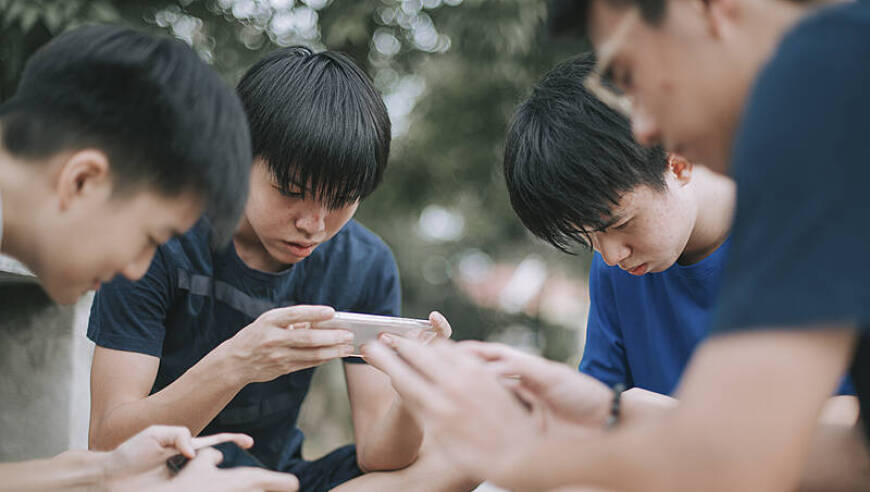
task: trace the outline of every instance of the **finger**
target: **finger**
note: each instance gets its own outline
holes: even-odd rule
[[[205,448],[201,449],[197,452],[195,457],[186,465],[185,470],[195,469],[199,469],[207,467],[215,467],[223,461],[223,453],[217,449],[210,447]]]
[[[192,441],[191,434],[188,428],[181,426],[153,426],[148,428],[145,432],[150,434],[170,455],[179,452],[190,459],[196,454],[191,442]]]
[[[232,442],[245,449],[250,448],[254,442],[253,438],[245,434],[233,433],[220,433],[212,435],[199,437],[192,439],[192,447],[197,450],[202,448],[209,447],[225,442]]]
[[[288,346],[295,347],[322,347],[335,345],[348,344],[353,343],[354,335],[352,332],[345,330],[323,329],[294,329],[292,330],[285,330],[282,336]]]
[[[299,305],[281,308],[278,308],[268,311],[260,316],[262,320],[278,326],[285,327],[295,323],[324,321],[332,318],[335,314],[335,310],[331,307],[327,306]]]
[[[346,344],[322,347],[302,348],[304,347],[288,349],[287,354],[287,360],[291,361],[311,363],[323,363],[334,359],[353,355],[355,351],[354,346]]]
[[[493,361],[501,359],[510,358],[514,351],[506,346],[502,344],[491,343],[478,341],[469,340],[458,343],[459,348],[465,352],[474,354],[486,361]]]
[[[391,379],[393,386],[406,402],[414,407],[421,407],[428,397],[434,397],[435,389],[428,380],[421,375],[395,352],[380,342],[369,342],[362,347],[363,355],[368,363],[388,375]]]
[[[447,319],[440,312],[434,311],[429,315],[429,320],[432,325],[439,336],[446,338],[450,338],[453,332],[452,328]]]
[[[439,347],[448,343],[443,341],[436,341],[428,345],[424,345],[418,342],[399,337],[391,336],[385,334],[380,338],[391,346],[404,361],[419,374],[433,382],[439,381],[440,375],[448,372],[450,368],[446,365],[444,360],[437,356],[436,352]]]
[[[250,467],[238,467],[231,470],[227,471],[228,476],[236,480],[243,486],[249,485],[257,490],[261,489],[272,492],[297,492],[300,485],[298,479],[293,475],[288,473],[284,473]]]

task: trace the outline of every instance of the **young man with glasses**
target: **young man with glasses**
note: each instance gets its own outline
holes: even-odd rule
[[[610,432],[573,432],[557,425],[541,439],[538,425],[478,357],[444,344],[428,349],[391,339],[396,354],[376,345],[369,348],[370,360],[392,375],[394,383],[454,462],[513,489],[536,490],[583,483],[616,490],[793,490],[853,490],[866,488],[870,478],[864,432],[849,426],[816,426],[818,414],[842,371],[850,367],[864,409],[870,383],[867,332],[870,321],[870,257],[866,254],[868,205],[863,196],[868,176],[870,93],[870,5],[860,2],[820,8],[778,0],[626,1],[561,2],[575,8],[556,16],[589,26],[592,40],[601,57],[601,73],[625,96],[618,105],[630,111],[635,134],[642,143],[657,143],[722,172],[731,165],[739,191],[731,250],[711,339],[699,348],[678,389],[681,404],[655,418],[619,424]],[[519,374],[522,393],[534,407],[554,408],[550,391]],[[510,428],[509,439],[483,416],[497,410]],[[618,421],[618,393],[611,414]]]

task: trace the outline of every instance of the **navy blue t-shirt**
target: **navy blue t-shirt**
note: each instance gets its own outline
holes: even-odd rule
[[[706,337],[729,245],[728,240],[707,257],[692,265],[675,264],[666,270],[636,277],[615,266],[606,265],[598,252],[594,254],[589,277],[590,307],[586,331],[586,342],[579,370],[611,386],[620,383],[664,394],[670,394],[675,390],[684,369],[698,343]]]
[[[852,323],[865,335],[870,321],[870,200],[867,193],[870,182],[870,5],[866,2],[838,4],[807,17],[788,33],[755,82],[734,146],[732,170],[738,187],[738,201],[730,255],[715,316],[714,332],[721,333],[765,327],[813,328],[825,323]],[[868,407],[867,346],[862,342],[851,373],[865,412]]]
[[[269,309],[300,304],[331,305],[337,310],[397,316],[400,311],[401,298],[398,272],[392,253],[379,237],[352,220],[330,240],[316,248],[309,257],[280,273],[268,273],[249,268],[238,256],[232,244],[215,253],[210,247],[211,227],[205,218],[184,235],[160,247],[145,277],[134,283],[120,277],[105,285],[98,291],[93,304],[87,336],[101,347],[147,354],[161,358],[152,393],[159,391],[175,380],[212,350]],[[219,432],[244,432],[256,439],[252,454],[273,469],[285,470],[301,460],[302,433],[296,426],[300,406],[308,390],[314,368],[291,373],[268,382],[248,384],[204,430],[204,435]],[[349,358],[349,362],[362,360]]]

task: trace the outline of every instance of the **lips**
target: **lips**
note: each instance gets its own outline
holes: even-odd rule
[[[626,269],[627,272],[633,275],[638,276],[644,275],[648,270],[649,268],[647,263],[644,263],[640,265],[631,269]]]
[[[283,244],[288,251],[293,255],[299,257],[305,257],[309,256],[314,249],[318,243],[302,243],[298,242],[282,241]]]

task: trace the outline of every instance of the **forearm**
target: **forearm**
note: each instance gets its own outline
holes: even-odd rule
[[[622,394],[620,405],[621,412],[620,417],[621,422],[625,424],[643,420],[650,417],[658,416],[675,408],[677,404],[677,400],[669,396],[657,393],[640,388],[636,387],[629,389]]]
[[[502,464],[499,475],[491,478],[497,485],[514,491],[543,491],[572,486],[584,486],[596,489],[653,492],[671,492],[675,490],[703,490],[711,492],[742,490],[788,491],[794,488],[788,472],[771,463],[769,467],[753,453],[744,453],[743,449],[752,438],[736,435],[730,443],[713,433],[705,433],[702,427],[681,423],[682,418],[674,411],[611,431],[603,431],[592,436],[551,436]]]
[[[856,426],[821,424],[815,434],[809,456],[802,474],[800,490],[804,492],[826,491],[835,492],[860,491],[870,491],[870,459],[861,424]]]
[[[190,429],[192,435],[197,435],[220,412],[245,385],[218,347],[175,381],[160,391],[143,399],[119,404],[110,409],[100,419],[92,418],[90,447],[94,449],[112,449],[127,439],[151,425],[159,424],[184,426]]]
[[[6,463],[0,464],[0,491],[19,491],[23,492],[64,490],[73,491],[86,491],[103,490],[105,485],[105,453],[84,451],[69,451],[49,459],[35,460],[17,463]]]
[[[380,420],[369,428],[365,435],[358,440],[357,446],[360,465],[365,471],[384,471],[400,469],[408,466],[416,460],[423,438],[423,431],[397,398]]]

